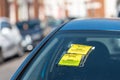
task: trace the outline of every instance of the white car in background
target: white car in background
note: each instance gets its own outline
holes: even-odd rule
[[[16,26],[10,24],[9,19],[7,18],[0,18],[0,63],[4,61],[4,59],[11,57],[15,55],[22,56],[23,54],[23,50],[20,43],[21,43],[21,39],[22,39],[20,34],[19,31]]]

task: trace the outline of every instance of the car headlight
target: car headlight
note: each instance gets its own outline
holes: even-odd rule
[[[2,34],[9,34],[10,30],[8,28],[4,28],[1,30]]]
[[[27,43],[32,43],[32,39],[30,35],[26,35],[25,40]]]
[[[28,36],[25,36],[25,40],[24,38],[21,44],[23,46],[25,46],[32,43],[32,39],[30,35],[26,35]]]

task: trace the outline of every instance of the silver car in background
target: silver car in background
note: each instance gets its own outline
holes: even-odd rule
[[[15,55],[22,56],[23,54],[23,50],[20,44],[21,40],[22,39],[20,34],[19,31],[16,26],[10,24],[9,19],[7,18],[0,18],[0,63],[4,61],[4,59],[11,57]]]

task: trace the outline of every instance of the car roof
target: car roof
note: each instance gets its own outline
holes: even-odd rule
[[[9,22],[9,18],[5,17],[0,17],[0,22]]]
[[[83,19],[79,20],[81,19],[73,20],[64,25],[60,30],[100,30],[115,31],[119,31],[120,29],[120,19],[103,19],[97,18],[99,19]]]

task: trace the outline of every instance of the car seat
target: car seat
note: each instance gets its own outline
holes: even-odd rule
[[[107,74],[108,70],[107,72],[109,66],[110,56],[109,52],[106,46],[104,46],[106,45],[102,43],[97,41],[89,41],[88,40],[87,45],[94,46],[95,48],[89,55],[87,58],[86,62],[85,63],[84,67],[86,67],[85,75],[86,73],[86,75],[84,80],[109,80],[107,79],[108,77],[107,78],[108,72]]]
[[[94,46],[95,48],[89,55],[87,58],[83,67],[75,67],[65,66],[61,66],[55,65],[54,68],[53,73],[50,74],[53,74],[49,76],[52,77],[48,79],[53,80],[104,80],[103,78],[106,78],[103,75],[105,74],[103,73],[107,70],[107,66],[109,61],[110,55],[109,57],[109,52],[107,48],[103,43],[95,41],[89,41],[84,44],[87,45]],[[100,74],[104,74],[102,75]],[[101,76],[102,78],[100,78]]]
[[[87,45],[94,46],[95,48],[90,54],[87,59],[86,63],[89,67],[92,66],[92,67],[95,66],[96,67],[97,66],[101,67],[105,65],[102,64],[106,64],[106,61],[107,63],[110,58],[110,55],[108,50],[106,46],[102,43],[97,41],[89,41],[88,40]]]

